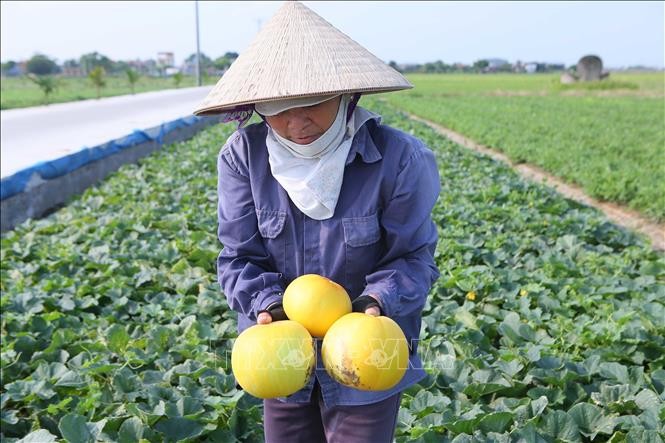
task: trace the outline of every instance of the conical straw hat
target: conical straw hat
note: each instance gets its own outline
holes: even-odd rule
[[[412,84],[400,74],[304,5],[295,1],[287,1],[264,26],[244,53],[238,57],[195,111],[195,115],[206,115],[223,113],[240,109],[244,105],[290,98],[328,94],[385,92],[411,88]]]

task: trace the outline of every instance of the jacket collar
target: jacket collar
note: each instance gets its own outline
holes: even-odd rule
[[[348,165],[354,161],[358,154],[364,162],[370,164],[378,161],[382,159],[382,156],[371,136],[370,129],[370,125],[379,125],[381,120],[381,116],[371,113],[372,115],[363,122],[361,127],[356,134],[353,141],[345,164]],[[366,112],[370,112],[363,109]]]

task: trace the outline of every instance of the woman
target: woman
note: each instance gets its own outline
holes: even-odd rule
[[[438,232],[429,215],[439,193],[439,178],[433,153],[414,137],[380,124],[380,116],[356,106],[361,94],[398,90],[412,87],[402,76],[298,2],[287,2],[261,31],[245,53],[238,58],[195,113],[201,115],[224,114],[226,120],[240,120],[242,126],[255,111],[264,121],[238,130],[229,139],[218,156],[218,235],[223,247],[218,259],[218,278],[231,308],[237,311],[240,331],[256,323],[267,323],[285,318],[280,305],[284,289],[293,279],[305,274],[320,274],[344,286],[351,297],[354,311],[389,316],[399,324],[410,343],[410,366],[400,383],[391,390],[376,392],[361,391],[336,383],[326,372],[320,359],[308,386],[288,398],[264,400],[264,426],[266,442],[389,442],[394,434],[401,391],[425,376],[417,351],[422,309],[429,289],[439,274],[433,260]]]

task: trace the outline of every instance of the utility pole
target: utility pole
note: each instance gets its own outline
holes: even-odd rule
[[[199,23],[198,4],[198,0],[195,0],[195,5],[196,27],[196,44],[197,48],[196,57],[196,69],[197,85],[200,86],[202,85],[201,74],[200,51],[199,34]]]

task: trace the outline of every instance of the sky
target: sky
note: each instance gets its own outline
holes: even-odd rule
[[[606,68],[622,68],[639,65],[665,68],[665,2],[612,1],[572,2],[425,2],[405,1],[335,2],[303,1],[307,6],[383,60],[401,63],[422,63],[439,60],[449,64],[458,62],[470,64],[479,59],[501,58],[513,63],[517,61],[574,64],[585,54],[600,55]],[[1,22],[0,57],[2,61],[27,59],[36,53],[42,53],[60,62],[96,51],[115,60],[154,59],[161,51],[174,52],[176,65],[196,51],[196,18],[194,1],[47,1],[3,1],[0,13]],[[224,2],[198,1],[200,50],[214,59],[229,51],[242,53],[260,28],[283,2]]]

